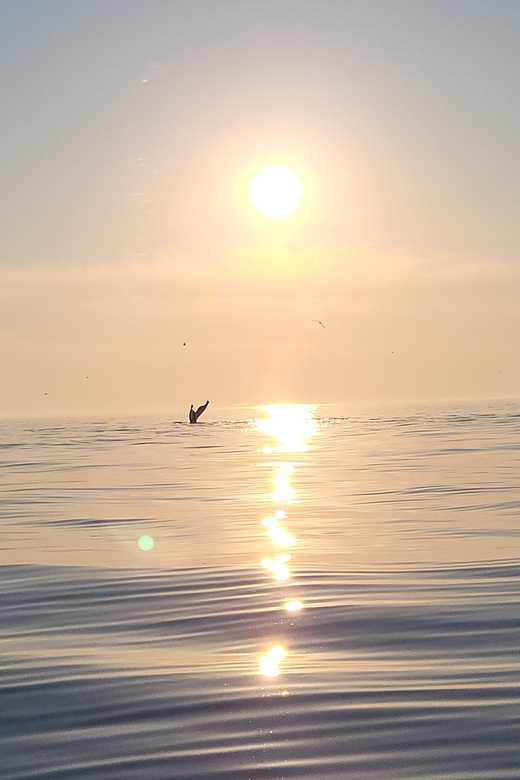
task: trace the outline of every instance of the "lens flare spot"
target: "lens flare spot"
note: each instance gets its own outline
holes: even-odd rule
[[[147,552],[153,549],[155,543],[153,538],[149,535],[144,535],[139,538],[138,543],[139,548],[143,551]]]

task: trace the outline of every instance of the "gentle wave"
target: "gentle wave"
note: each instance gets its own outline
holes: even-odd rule
[[[219,420],[195,426],[164,418],[7,421],[0,424],[0,524],[0,780],[368,780],[520,780],[518,741],[520,730],[520,536],[516,519],[520,498],[520,416],[516,402],[472,407],[423,408],[405,412],[313,411],[315,426],[309,426],[309,411],[281,416],[279,438],[248,413],[230,411]]]
[[[518,673],[520,564],[505,561],[500,564],[427,570],[299,571],[287,592],[297,591],[307,607],[296,619],[280,615],[280,590],[263,577],[244,571],[106,571],[17,566],[1,568],[2,678],[2,777],[8,780],[27,778],[141,778],[342,777],[408,776],[429,778],[518,777],[517,733],[520,692]],[[259,675],[258,661],[266,646],[285,641],[288,655],[281,676],[271,683]]]

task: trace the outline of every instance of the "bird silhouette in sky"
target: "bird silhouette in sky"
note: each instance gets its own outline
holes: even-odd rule
[[[320,324],[321,327],[325,329],[325,327],[323,323],[321,321],[313,319],[313,321],[319,324]]]

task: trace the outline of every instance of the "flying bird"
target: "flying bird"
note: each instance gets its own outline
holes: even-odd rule
[[[313,321],[319,324],[321,324],[319,325],[325,329],[325,327],[323,323],[321,321],[313,319]]]

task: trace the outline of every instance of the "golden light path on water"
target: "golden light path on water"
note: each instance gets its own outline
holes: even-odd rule
[[[299,464],[293,461],[281,460],[267,464],[274,470],[271,482],[274,488],[272,493],[268,498],[270,502],[278,505],[274,512],[262,520],[266,535],[273,546],[282,551],[261,560],[261,564],[281,585],[291,578],[289,563],[293,556],[287,550],[297,548],[297,539],[292,533],[286,522],[289,518],[288,511],[296,496],[296,492],[291,482]],[[269,438],[271,442],[260,450],[266,455],[277,454],[283,455],[304,452],[310,449],[309,441],[317,432],[317,424],[313,414],[313,407],[306,405],[274,405],[261,408],[265,416],[256,421],[256,429]],[[283,672],[279,665],[285,660],[288,647],[278,644],[269,649],[259,660],[259,670],[262,675],[269,678],[277,677]],[[304,607],[299,599],[291,599],[282,604],[282,608],[291,613],[299,613]],[[282,695],[286,695],[288,691],[282,691]]]
[[[262,451],[267,454],[274,452],[281,453],[290,453],[303,452],[309,449],[308,440],[315,436],[317,425],[313,415],[313,407],[301,404],[295,405],[280,404],[260,407],[267,416],[256,421],[256,429],[275,440],[273,445],[264,447]]]
[[[291,577],[290,562],[299,542],[290,529],[289,510],[296,500],[296,491],[291,481],[303,463],[290,459],[290,455],[304,453],[310,449],[310,441],[319,428],[313,414],[313,407],[306,405],[272,405],[261,408],[262,417],[255,421],[255,429],[268,438],[269,444],[261,448],[261,454],[280,456],[280,460],[268,460],[266,466],[273,471],[270,480],[273,487],[272,492],[265,497],[271,505],[270,513],[262,519],[263,534],[268,544],[274,547],[272,554],[263,558],[260,565],[284,588]],[[265,652],[259,659],[259,670],[262,676],[269,678],[278,678],[282,673],[281,665],[287,655],[287,640],[283,639],[285,644],[277,643]],[[298,598],[292,598],[284,601],[281,593],[280,608],[293,615],[300,612],[304,605]],[[138,546],[142,552],[148,553],[155,547],[155,540],[151,535],[143,534],[137,541]],[[288,690],[280,690],[280,695],[288,695]]]

